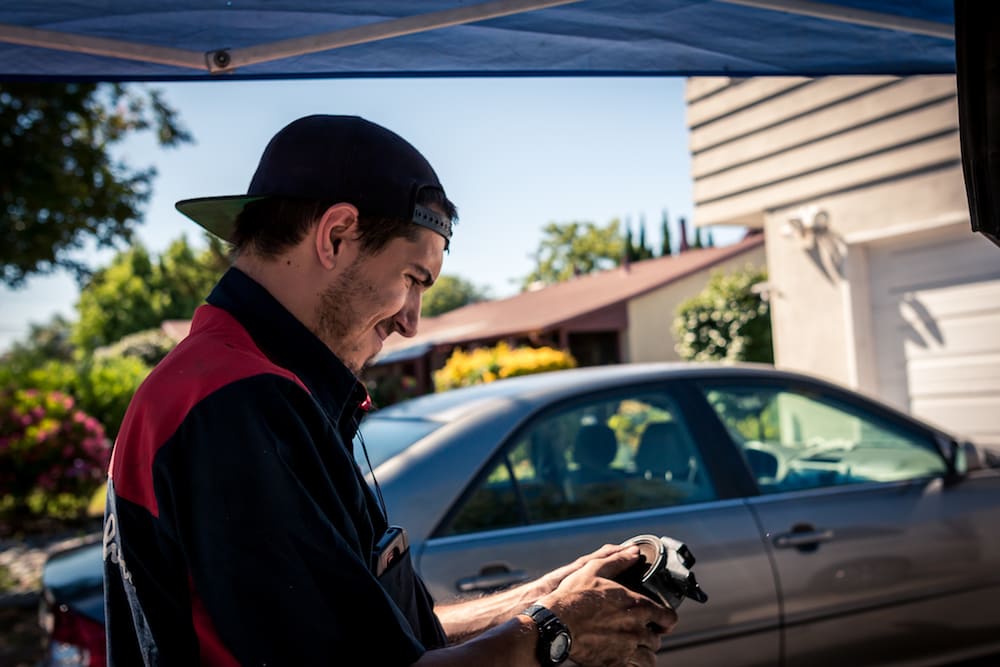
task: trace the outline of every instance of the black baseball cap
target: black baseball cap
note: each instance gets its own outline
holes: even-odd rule
[[[237,215],[251,202],[271,197],[350,203],[364,216],[406,219],[437,232],[450,241],[452,230],[452,219],[417,203],[418,193],[427,188],[438,190],[444,196],[444,190],[428,161],[410,144],[400,136],[381,126],[356,116],[312,115],[295,120],[277,133],[266,147],[246,194],[188,199],[175,203],[178,210],[211,233],[225,240],[232,240]]]

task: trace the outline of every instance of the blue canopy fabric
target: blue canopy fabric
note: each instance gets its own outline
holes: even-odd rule
[[[169,0],[13,0],[0,3],[0,78],[134,80],[240,78],[460,76],[578,76],[931,74],[955,72],[953,0],[839,0],[831,3],[794,0],[582,0],[577,2],[413,0]]]

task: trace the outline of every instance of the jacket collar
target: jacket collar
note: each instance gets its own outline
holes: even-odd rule
[[[324,343],[281,304],[262,286],[237,268],[232,267],[223,276],[206,299],[208,303],[227,311],[241,323],[264,354],[274,363],[292,372],[303,382],[343,435],[348,448],[352,449],[352,440],[363,413],[370,409],[371,401],[363,384]]]

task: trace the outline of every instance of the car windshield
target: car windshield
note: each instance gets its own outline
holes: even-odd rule
[[[364,447],[366,447],[373,469],[397,455],[422,438],[443,425],[441,422],[419,419],[404,419],[369,416],[360,424],[359,435],[354,438],[354,456],[363,471],[368,472],[368,464],[365,460]]]

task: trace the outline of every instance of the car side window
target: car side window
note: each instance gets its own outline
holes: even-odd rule
[[[800,390],[768,386],[742,387],[728,386],[703,386],[707,399],[741,449],[747,464],[763,494],[865,482],[889,482],[937,476],[946,473],[946,464],[931,440],[893,424],[859,407],[829,397]]]
[[[523,523],[540,523],[712,500],[716,493],[681,413],[668,395],[654,391],[581,402],[538,417],[505,446],[450,521],[444,534],[460,534],[514,526]]]

